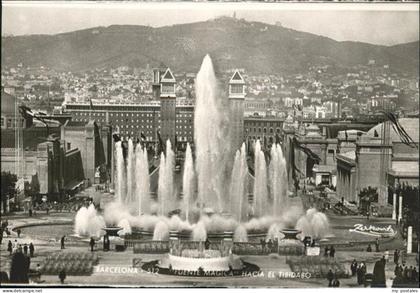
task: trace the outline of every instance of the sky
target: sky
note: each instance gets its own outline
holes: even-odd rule
[[[382,45],[391,45],[419,40],[419,7],[417,3],[379,4],[366,3],[358,4],[333,3],[329,4],[311,3],[233,3],[173,2],[169,3],[143,2],[78,2],[74,1],[68,2],[49,1],[45,2],[2,2],[2,35],[55,34],[99,26],[108,26],[114,24],[147,25],[155,27],[209,20],[221,16],[231,16],[235,13],[237,18],[243,18],[250,21],[258,21],[273,24],[280,22],[283,26],[297,30],[324,36],[340,41],[356,41]]]

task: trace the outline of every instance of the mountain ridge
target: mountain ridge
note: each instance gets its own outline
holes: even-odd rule
[[[369,59],[375,59],[378,65],[387,64],[398,71],[413,73],[418,72],[418,55],[419,41],[387,46],[351,41],[336,41],[330,38],[275,25],[258,22],[252,22],[225,17],[213,20],[159,27],[154,27],[139,25],[119,25],[101,26],[52,35],[2,36],[2,66],[13,66],[20,63],[31,66],[46,66],[59,70],[80,71],[126,65],[138,66],[166,64],[177,71],[197,71],[205,54],[209,53],[220,69],[243,68],[250,72],[265,72],[269,73],[288,72],[298,72],[311,65],[330,64],[344,67],[367,63]]]

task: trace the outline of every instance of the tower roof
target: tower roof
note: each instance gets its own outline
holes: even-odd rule
[[[245,84],[245,82],[242,76],[238,70],[235,70],[235,71],[232,76],[229,82],[229,84]]]
[[[173,74],[172,73],[170,69],[171,68],[167,68],[167,69],[163,75],[161,79],[161,82],[168,83],[175,83],[176,81]]]

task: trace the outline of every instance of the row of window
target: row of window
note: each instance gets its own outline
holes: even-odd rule
[[[281,127],[282,125],[282,123],[280,122],[265,122],[261,121],[255,122],[249,121],[245,121],[245,124],[248,126],[266,126],[271,127],[269,126],[277,127]]]
[[[3,117],[1,117],[1,128],[6,128],[19,127],[23,127],[24,125],[24,119],[18,119],[10,118],[6,119]]]
[[[264,129],[258,128],[259,129],[255,128],[245,128],[245,131],[248,132],[256,132],[261,133],[262,130],[264,132],[262,133],[267,133],[267,128],[262,128]],[[274,129],[272,128],[270,128],[269,131],[270,134],[274,133]],[[281,132],[281,129],[280,128],[276,128],[276,132],[279,133]]]
[[[183,129],[181,128],[188,129],[192,129],[192,125],[183,125],[185,126],[180,125],[176,125],[176,129],[177,128]]]
[[[120,128],[135,128],[150,129],[155,128],[151,126],[153,125],[150,125],[126,125],[122,124],[124,125],[119,125]]]

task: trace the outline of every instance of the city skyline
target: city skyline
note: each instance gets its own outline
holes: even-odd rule
[[[354,5],[350,4],[330,5],[317,5],[316,11],[313,4],[302,4],[294,3],[273,5],[269,4],[248,3],[239,5],[232,3],[167,3],[162,7],[163,3],[102,3],[98,7],[97,2],[93,3],[81,2],[63,3],[54,1],[33,3],[17,2],[3,3],[2,35],[57,34],[100,26],[119,25],[143,25],[155,27],[162,27],[172,25],[205,21],[223,16],[235,16],[235,18],[272,24],[280,23],[285,27],[304,32],[325,36],[338,41],[355,41],[388,46],[417,41],[419,33],[418,7],[407,3],[398,5],[390,4],[385,5],[375,4]]]

